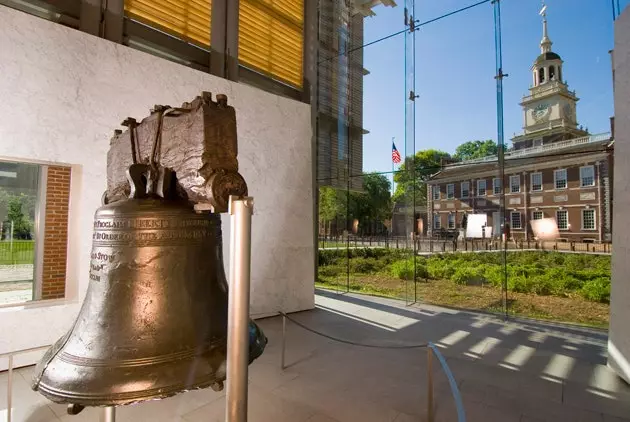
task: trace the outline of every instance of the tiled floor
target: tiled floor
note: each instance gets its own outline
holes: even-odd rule
[[[605,366],[606,335],[601,332],[536,323],[504,323],[491,317],[427,306],[407,307],[397,301],[318,291],[316,310],[293,315],[294,318],[315,329],[338,338],[379,345],[407,345],[432,341],[440,346],[461,390],[468,421],[501,422],[567,421],[630,422],[630,388]],[[283,372],[279,369],[281,321],[279,317],[260,321],[270,341],[264,355],[250,366],[249,420],[264,422],[405,422],[426,420],[426,353],[424,349],[387,349],[355,347],[314,335],[289,322],[287,333],[287,367]],[[174,398],[117,409],[118,421],[194,422],[224,421],[225,395],[208,390],[184,393]],[[89,408],[76,416],[65,415],[65,407],[51,404],[30,389],[27,383],[33,368],[19,369],[14,389],[14,422],[98,421],[98,411]],[[445,378],[436,366],[436,421],[456,421],[455,407]],[[6,374],[0,374],[0,421],[6,412]]]

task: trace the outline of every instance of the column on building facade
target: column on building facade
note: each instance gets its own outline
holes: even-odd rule
[[[523,177],[523,182],[522,186],[523,190],[523,200],[524,214],[522,223],[525,229],[525,240],[529,240],[530,235],[529,224],[530,220],[529,201],[529,194],[528,175],[528,171],[523,171],[522,175]]]
[[[603,237],[603,231],[604,219],[602,201],[602,170],[601,161],[597,161],[594,166],[596,174],[595,178],[597,185],[596,192],[597,190],[597,201],[598,207],[596,219],[598,230],[598,241],[602,243]]]

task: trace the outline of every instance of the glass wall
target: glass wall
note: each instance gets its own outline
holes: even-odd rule
[[[530,318],[604,327],[608,324],[612,230],[612,193],[614,154],[612,75],[609,51],[612,47],[611,5],[595,4],[577,8],[563,2],[478,2],[463,6],[448,2],[418,3],[408,0],[394,7],[385,1],[367,11],[342,1],[320,2],[320,34],[317,179],[319,190],[319,249],[318,288],[399,298],[409,304],[428,303],[451,308],[489,312],[505,317]]]

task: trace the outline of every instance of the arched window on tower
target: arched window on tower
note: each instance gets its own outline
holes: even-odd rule
[[[552,64],[549,68],[549,80],[555,80],[555,68]]]
[[[561,82],[562,82],[562,79],[561,66],[558,66],[558,75],[557,79]]]
[[[542,84],[545,80],[545,70],[542,66],[540,69],[539,67],[538,73],[539,83]]]

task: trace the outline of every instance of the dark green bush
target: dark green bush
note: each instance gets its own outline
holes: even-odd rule
[[[325,266],[320,266],[318,269],[318,273],[320,276],[329,277],[333,277],[341,275],[346,273],[347,271],[345,266],[337,265],[329,265]]]
[[[377,272],[381,270],[386,266],[385,262],[372,257],[367,258],[357,257],[358,258],[353,258],[349,261],[350,273],[366,273],[371,274]]]
[[[391,273],[393,276],[403,280],[412,280],[414,272],[414,262],[413,258],[408,258],[410,259],[395,261],[391,266]],[[416,279],[426,279],[428,276],[427,268],[424,264],[424,260],[416,258],[415,267]]]
[[[482,283],[484,280],[483,270],[481,268],[461,267],[454,272],[450,279],[457,284],[463,285],[476,284]]]
[[[394,262],[391,266],[391,272],[393,276],[403,280],[412,280],[414,276],[414,269],[413,260],[406,259],[408,260],[402,260]]]
[[[582,287],[580,291],[581,295],[588,300],[606,303],[609,303],[610,299],[610,278],[604,277],[599,278],[587,281]]]
[[[433,279],[450,279],[455,272],[457,268],[453,265],[440,260],[435,260],[429,259],[427,264],[428,276]]]
[[[501,287],[503,282],[503,278],[504,268],[500,265],[487,265],[484,269],[484,277],[487,282],[497,287]]]

